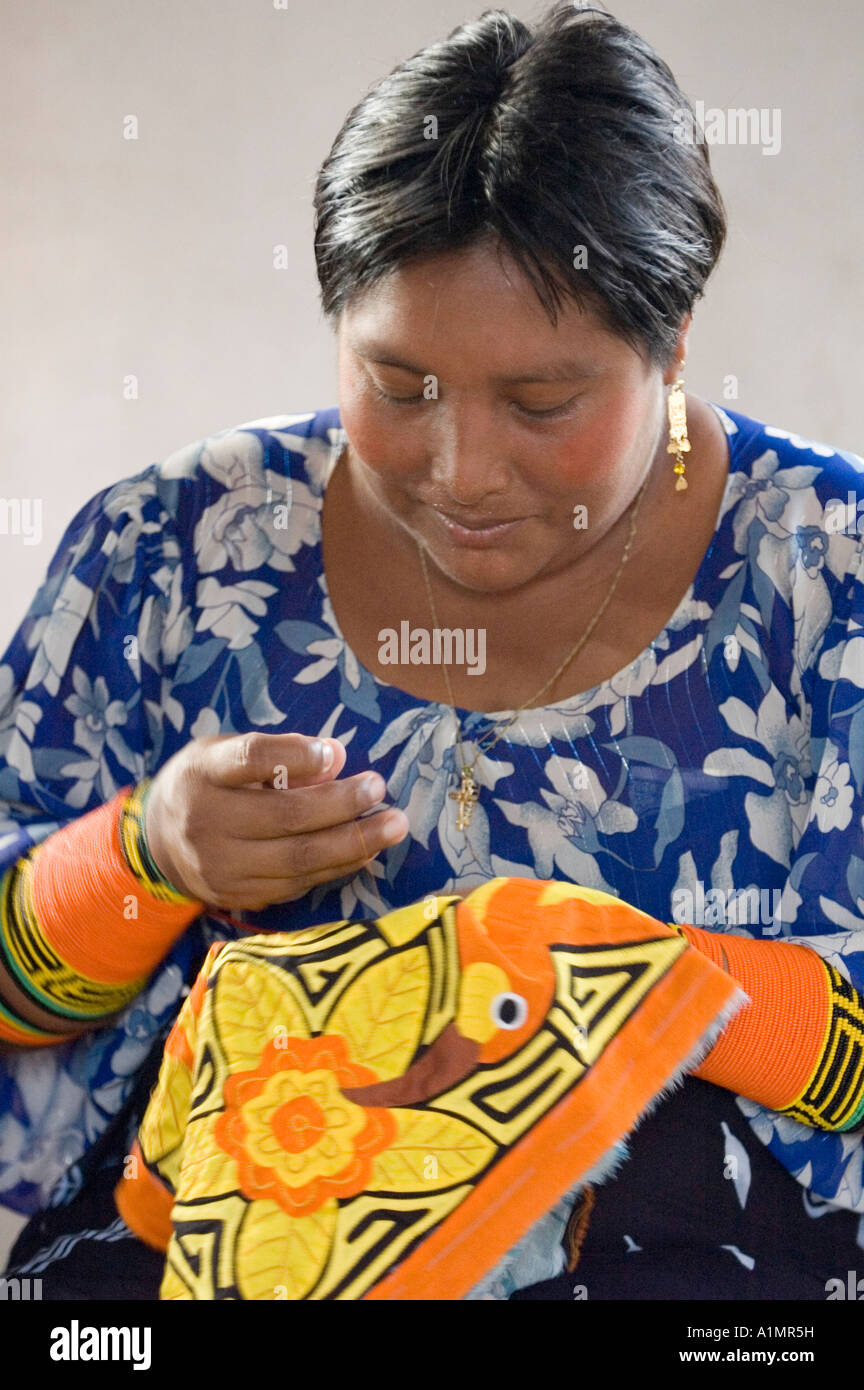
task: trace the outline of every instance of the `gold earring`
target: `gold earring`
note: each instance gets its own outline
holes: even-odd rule
[[[685,464],[682,455],[692,450],[687,434],[686,402],[683,390],[683,376],[679,376],[672,387],[667,400],[670,436],[667,453],[676,455],[676,461],[672,470],[676,476],[675,489],[684,491],[688,486],[685,476]]]

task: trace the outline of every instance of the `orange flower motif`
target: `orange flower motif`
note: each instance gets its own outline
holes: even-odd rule
[[[369,1182],[373,1158],[396,1138],[395,1121],[387,1109],[362,1107],[344,1097],[342,1090],[380,1080],[374,1071],[349,1060],[344,1039],[333,1034],[315,1038],[281,1037],[268,1042],[254,1071],[236,1072],[225,1081],[224,1110],[213,1130],[218,1143],[238,1164],[240,1190],[251,1200],[270,1198],[292,1217],[311,1214],[331,1197],[347,1198],[362,1192]]]

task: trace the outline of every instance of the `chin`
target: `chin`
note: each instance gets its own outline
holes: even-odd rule
[[[528,583],[539,574],[536,557],[509,556],[488,551],[479,552],[473,555],[445,553],[430,548],[428,552],[431,563],[453,583],[468,591],[488,595],[513,591]]]

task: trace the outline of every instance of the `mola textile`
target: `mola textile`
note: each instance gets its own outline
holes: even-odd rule
[[[371,921],[344,921],[214,945],[168,1039],[159,1079],[141,1126],[134,1159],[115,1193],[122,1217],[146,1242],[167,1250],[162,1299],[455,1300],[471,1296],[509,1250],[570,1191],[610,1175],[621,1158],[623,1139],[655,1100],[704,1053],[747,997],[733,979],[668,926],[603,892],[556,882],[497,877],[462,898],[435,895]]]

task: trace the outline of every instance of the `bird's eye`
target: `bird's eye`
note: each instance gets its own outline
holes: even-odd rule
[[[490,1014],[496,1025],[505,1030],[515,1030],[522,1026],[527,1017],[528,1011],[527,1002],[523,996],[510,992],[504,992],[495,996],[490,1005]]]

